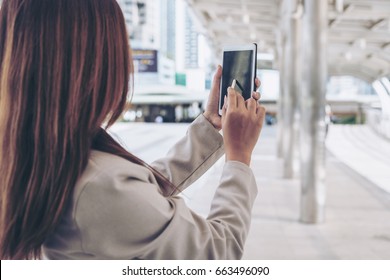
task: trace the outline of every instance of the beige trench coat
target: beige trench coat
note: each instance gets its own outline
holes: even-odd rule
[[[257,186],[251,169],[243,163],[231,161],[225,163],[218,188],[213,199],[209,216],[205,219],[189,209],[182,198],[175,195],[168,197],[163,195],[152,173],[146,168],[114,155],[93,150],[86,169],[76,184],[72,200],[60,224],[43,246],[43,257],[50,259],[239,259],[242,255],[245,241],[249,230],[252,206],[257,193]],[[196,180],[216,162],[224,154],[222,137],[208,121],[201,115],[191,124],[185,137],[178,142],[169,152],[166,157],[151,165],[172,181],[179,189],[183,190]]]

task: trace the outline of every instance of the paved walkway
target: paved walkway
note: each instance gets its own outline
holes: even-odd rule
[[[363,175],[356,172],[331,153],[327,153],[327,183],[326,221],[322,224],[312,225],[300,223],[299,218],[300,183],[298,179],[286,180],[282,178],[282,161],[276,157],[276,127],[264,127],[260,141],[256,147],[252,161],[252,165],[260,191],[254,206],[251,230],[247,240],[244,258],[249,259],[390,259],[390,195]],[[175,142],[186,131],[186,125],[129,124],[115,127],[115,131],[126,143],[130,150],[136,151],[138,155],[150,161],[163,155],[171,144]],[[213,167],[197,182],[183,194],[189,206],[202,215],[207,215],[210,203],[220,177],[223,159]],[[327,143],[334,145],[346,138],[342,134],[346,131],[341,127],[331,127]],[[375,165],[379,158],[371,158],[365,161],[367,166]],[[381,149],[390,150],[390,145],[381,142]],[[371,140],[371,145],[377,146],[375,140]],[[347,140],[354,141],[353,137]],[[366,148],[360,150],[366,152]]]
[[[390,194],[390,140],[384,138],[365,125],[342,125],[340,126],[333,126],[327,140],[327,147],[331,153],[335,155],[341,161],[370,181]]]

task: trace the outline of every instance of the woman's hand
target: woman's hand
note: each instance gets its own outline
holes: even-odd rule
[[[259,104],[257,100],[260,96],[254,92],[251,98],[245,101],[241,94],[235,91],[232,87],[228,87],[228,98],[225,99],[224,106],[222,112],[222,124],[226,157],[227,162],[230,160],[239,161],[246,164],[249,166],[253,149],[256,144],[261,131],[265,116],[265,108]]]
[[[221,116],[219,116],[218,111],[219,101],[220,89],[220,85],[222,73],[222,68],[219,64],[218,66],[215,75],[214,75],[212,87],[210,92],[208,101],[206,109],[204,113],[203,114],[208,121],[219,131],[222,127]],[[260,80],[257,78],[255,79],[256,89],[260,87]],[[260,94],[256,92],[252,94],[253,97],[258,100],[260,98]]]

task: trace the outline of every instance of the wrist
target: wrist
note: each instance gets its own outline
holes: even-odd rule
[[[236,154],[226,153],[226,161],[237,161],[245,164],[249,166],[250,166],[251,159],[251,155],[250,154],[238,153]]]
[[[216,118],[211,114],[206,111],[202,114],[204,117],[215,129],[219,131],[221,129],[220,125],[217,120],[215,120]],[[220,120],[219,121],[220,123]]]
[[[204,113],[203,111],[203,115],[211,124],[210,115],[206,110]]]

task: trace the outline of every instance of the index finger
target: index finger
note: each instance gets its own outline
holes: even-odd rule
[[[236,108],[237,106],[237,95],[234,89],[230,87],[228,89],[228,108]]]

